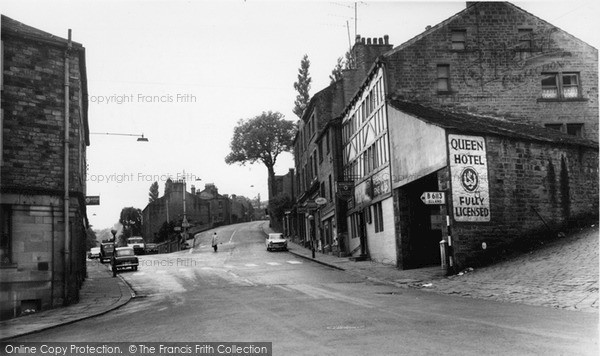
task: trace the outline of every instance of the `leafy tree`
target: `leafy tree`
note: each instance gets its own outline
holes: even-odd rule
[[[342,78],[343,62],[343,58],[339,57],[336,65],[329,76],[331,83],[333,83],[341,79]]]
[[[275,177],[274,166],[279,155],[283,152],[287,152],[291,151],[295,132],[295,124],[284,119],[282,113],[269,111],[250,119],[243,120],[239,120],[237,125],[234,129],[233,136],[230,145],[231,151],[225,158],[225,162],[228,164],[238,163],[242,165],[248,163],[252,164],[258,161],[262,162],[267,168],[269,189],[271,196],[275,196],[273,184]]]
[[[160,228],[158,234],[158,240],[155,242],[164,242],[169,240],[170,236],[174,235],[174,229],[176,225],[175,221],[171,221],[167,222],[165,221]]]
[[[121,241],[120,246],[128,237],[135,236],[140,236],[142,228],[142,210],[132,207],[126,207],[122,209],[120,216],[119,222],[123,227],[122,235],[120,237]]]
[[[150,187],[149,192],[149,202],[151,203],[155,201],[159,198],[159,187],[158,182],[155,181]]]
[[[274,224],[274,228],[278,229],[282,229],[282,222],[284,217],[285,211],[291,209],[293,205],[291,198],[286,194],[280,194],[269,200],[269,204],[268,208],[272,223],[276,223]]]
[[[310,99],[309,92],[312,79],[309,73],[310,62],[306,53],[301,61],[301,62],[297,77],[298,81],[294,83],[294,88],[298,93],[295,99],[293,112],[300,118],[302,117],[304,111],[308,105]]]
[[[344,69],[351,69],[355,68],[355,60],[353,54],[351,50],[350,50],[346,52],[345,57],[344,65]]]

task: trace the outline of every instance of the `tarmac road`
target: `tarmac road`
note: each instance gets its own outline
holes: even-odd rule
[[[208,244],[209,234],[198,236],[195,249],[171,254],[142,256],[139,271],[121,274],[135,292],[137,297],[119,309],[94,318],[17,338],[12,341],[176,341],[197,342],[230,341],[273,342],[274,355],[318,354],[331,355],[415,355],[448,354],[479,355],[483,354],[524,355],[596,355],[598,349],[597,314],[576,312],[529,305],[465,298],[390,285],[315,263],[287,252],[267,252],[264,246],[264,235],[259,222],[224,227],[218,230],[222,243],[215,254]]]

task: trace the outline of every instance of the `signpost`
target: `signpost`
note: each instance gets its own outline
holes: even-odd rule
[[[424,192],[421,196],[420,198],[423,202],[424,204],[431,205],[441,205],[445,204],[446,201],[445,196],[445,192]]]
[[[86,195],[85,200],[86,205],[100,205],[100,197],[98,196],[87,196]]]

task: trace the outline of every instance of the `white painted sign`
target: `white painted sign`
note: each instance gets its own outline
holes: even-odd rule
[[[454,135],[448,135],[448,147],[452,188],[453,215],[456,221],[467,222],[490,222],[490,215],[488,173],[486,155],[486,145],[484,137],[474,136]]]
[[[428,205],[436,205],[445,204],[445,193],[443,192],[424,192],[420,197],[423,202],[424,203]]]

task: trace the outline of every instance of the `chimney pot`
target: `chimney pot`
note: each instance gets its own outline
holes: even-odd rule
[[[365,44],[365,38],[361,38],[361,43],[364,44]]]
[[[389,37],[388,35],[384,35],[384,42],[387,46],[389,38]]]
[[[357,43],[361,42],[361,35],[356,34],[358,35],[355,36],[355,42]]]
[[[426,30],[430,30],[432,27],[433,26],[430,25],[426,26]]]
[[[367,38],[367,45],[371,45],[372,41],[371,43],[371,38]]]

